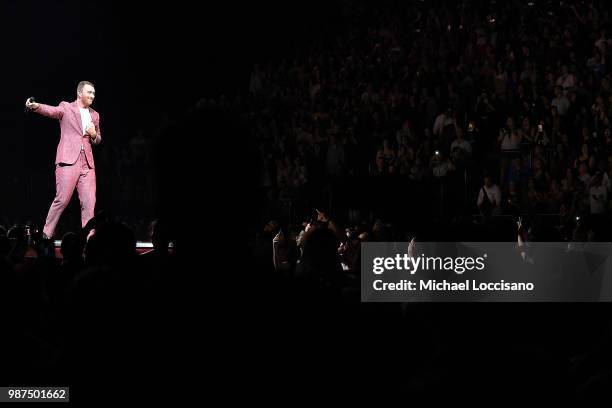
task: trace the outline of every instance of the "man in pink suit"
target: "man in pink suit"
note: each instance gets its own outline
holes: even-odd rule
[[[32,102],[29,98],[26,102],[26,107],[44,116],[59,120],[61,133],[55,161],[56,189],[56,195],[50,207],[43,231],[44,236],[52,238],[59,219],[69,202],[76,187],[81,204],[81,220],[83,228],[94,215],[96,186],[94,161],[92,151],[92,146],[101,143],[100,125],[100,115],[90,107],[95,97],[95,89],[92,83],[85,81],[78,83],[77,92],[77,98],[73,103],[61,102],[58,107]]]

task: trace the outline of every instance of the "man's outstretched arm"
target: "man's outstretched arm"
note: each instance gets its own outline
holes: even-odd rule
[[[44,116],[54,119],[62,119],[64,111],[62,104],[56,107],[35,102],[31,102],[29,98],[26,101],[26,107]]]

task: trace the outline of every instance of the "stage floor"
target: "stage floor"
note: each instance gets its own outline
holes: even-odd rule
[[[136,245],[136,250],[138,254],[143,254],[152,250],[154,245],[150,242],[146,242],[138,241]],[[63,258],[61,252],[61,240],[55,240],[54,242],[55,248],[55,252],[56,258],[61,259]],[[31,249],[26,252],[25,258],[36,258],[36,254],[34,250]],[[169,245],[170,252],[172,252],[173,245],[171,242]]]

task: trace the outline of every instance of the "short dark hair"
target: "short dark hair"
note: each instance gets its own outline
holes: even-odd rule
[[[83,88],[85,85],[89,85],[93,87],[94,87],[94,84],[88,81],[80,81],[77,87],[77,92],[82,92]]]

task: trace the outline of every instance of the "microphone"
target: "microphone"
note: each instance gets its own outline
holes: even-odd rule
[[[24,110],[24,114],[25,112],[26,114],[30,112],[31,110],[31,108],[29,108],[26,106]],[[35,98],[34,96],[30,96],[32,97],[28,98],[31,103],[35,102]]]

